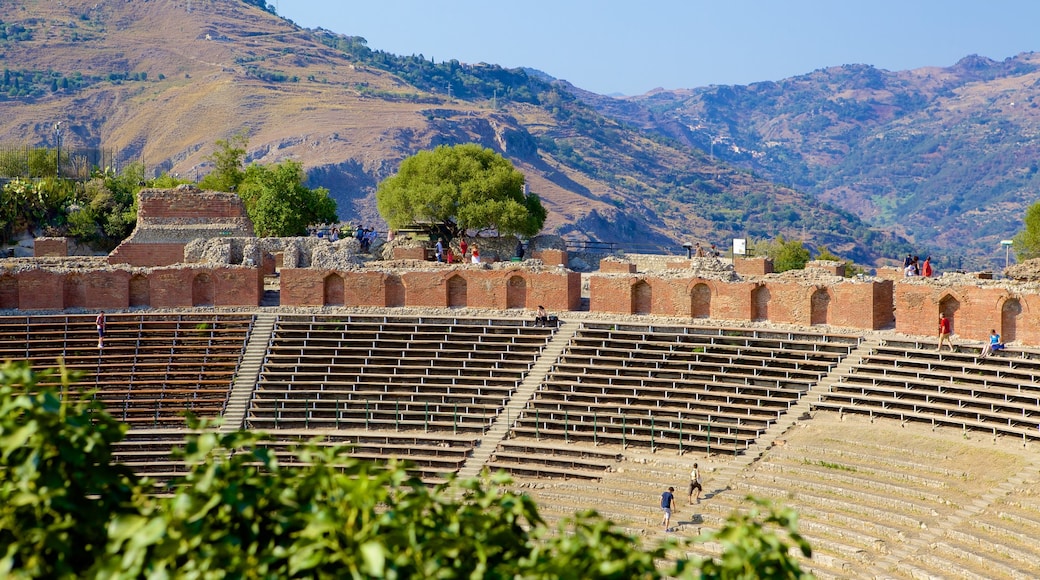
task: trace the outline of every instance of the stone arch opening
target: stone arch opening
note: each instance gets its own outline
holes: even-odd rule
[[[467,282],[462,276],[456,275],[450,278],[447,283],[448,303],[448,307],[467,307]]]
[[[129,281],[129,307],[145,307],[150,306],[150,283],[148,277],[142,274],[134,274]]]
[[[641,280],[632,286],[631,293],[631,310],[633,314],[650,314],[652,310],[652,288],[646,281]]]
[[[527,307],[527,289],[526,280],[523,276],[515,275],[509,278],[507,282],[506,293],[506,309],[521,309]]]
[[[697,283],[693,288],[691,292],[691,316],[694,318],[710,318],[711,306],[711,291],[707,284],[701,283]]]
[[[769,316],[769,305],[771,298],[771,294],[769,290],[766,286],[758,286],[751,292],[751,320],[768,320]]]
[[[386,306],[392,307],[403,306],[406,304],[406,292],[405,287],[400,277],[396,275],[392,275],[387,277],[385,281],[385,298]]]
[[[960,307],[959,301],[951,295],[947,294],[942,297],[939,302],[939,314],[944,315],[949,319],[951,328],[951,333],[956,333],[956,315]]]
[[[83,307],[86,305],[85,286],[82,275],[78,274],[69,274],[64,281],[63,298],[63,302],[64,308],[70,308]]]
[[[826,288],[817,288],[813,293],[810,300],[810,325],[823,325],[829,323],[829,307],[831,299],[831,295]]]
[[[1022,313],[1022,306],[1019,300],[1014,297],[1005,301],[1001,308],[1001,315],[999,331],[1003,342],[1011,342],[1017,340],[1017,327],[1019,318]]]
[[[212,278],[209,273],[200,273],[193,278],[192,285],[192,306],[214,306],[214,284]]]
[[[340,306],[344,305],[344,296],[345,290],[343,277],[336,273],[332,273],[325,277],[323,287],[323,304],[326,306]]]
[[[0,308],[9,309],[14,309],[19,307],[18,287],[18,282],[16,277],[11,275],[0,276]]]

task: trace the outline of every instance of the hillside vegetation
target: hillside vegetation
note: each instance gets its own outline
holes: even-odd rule
[[[801,191],[853,213],[870,224],[913,239],[920,254],[939,253],[963,260],[947,260],[947,264],[978,268],[1004,262],[999,243],[1020,229],[1026,206],[1037,200],[1040,121],[1040,55],[1028,53],[1000,62],[976,56],[966,57],[951,67],[892,72],[860,64],[832,67],[778,82],[658,92],[626,100],[625,107],[601,99],[587,98],[598,109],[692,147],[711,148],[718,159]]]
[[[959,76],[945,69],[891,73],[864,67],[837,67],[779,83],[663,92],[625,100],[596,96],[531,70],[394,55],[368,47],[363,37],[303,29],[252,2],[221,0],[127,2],[17,0],[0,4],[0,20],[8,34],[0,43],[0,62],[20,84],[17,91],[0,92],[0,144],[52,145],[52,122],[65,121],[67,146],[103,146],[122,151],[122,161],[141,160],[149,169],[191,177],[208,172],[213,142],[247,130],[251,146],[246,158],[272,164],[291,157],[304,165],[312,187],[328,187],[345,219],[382,227],[375,209],[374,188],[408,156],[437,145],[474,142],[501,153],[518,167],[548,209],[547,230],[570,237],[621,242],[629,250],[679,250],[686,240],[728,244],[729,238],[804,240],[814,251],[822,247],[866,265],[916,249],[952,255],[963,247],[975,253],[1011,230],[1032,178],[1029,167],[1022,164],[1032,147],[1022,129],[972,116],[984,94],[1031,68],[1032,64],[971,66]],[[978,176],[979,142],[993,150],[985,179],[974,179],[974,191],[954,186]],[[960,107],[963,124],[942,123],[942,105]],[[1011,162],[1004,136],[1014,128],[1020,136],[1018,156]],[[935,126],[907,124],[930,113]],[[934,196],[944,182],[945,199]],[[1015,98],[1021,109],[1032,101]]]

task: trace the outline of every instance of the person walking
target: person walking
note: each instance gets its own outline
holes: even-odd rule
[[[100,311],[97,316],[95,322],[98,335],[98,348],[103,350],[104,344],[104,338],[106,327],[106,319],[104,311]]]
[[[701,474],[697,463],[694,464],[690,474],[690,481],[688,493],[690,503],[700,504],[700,495],[702,491]],[[694,494],[696,491],[696,497]]]
[[[923,277],[930,277],[934,274],[933,268],[931,264],[931,259],[929,255],[925,260],[923,264],[921,273]]]
[[[444,249],[442,241],[439,237],[435,245],[435,254],[437,262],[444,262],[443,253]]]
[[[663,492],[661,498],[661,507],[663,510],[663,520],[662,524],[665,532],[670,532],[670,519],[675,506],[674,493],[674,487],[669,487],[667,491]]]
[[[940,314],[938,333],[939,331],[939,340],[937,348],[937,351],[941,351],[944,342],[948,345],[950,352],[954,352],[954,348],[952,344],[951,335],[952,328],[950,320],[946,316],[945,314]]]

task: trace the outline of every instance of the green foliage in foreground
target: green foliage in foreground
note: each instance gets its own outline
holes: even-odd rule
[[[766,527],[782,527],[807,557],[810,549],[796,533],[794,515],[786,511],[736,516],[713,538],[726,548],[718,562],[667,561],[682,545],[672,539],[648,550],[593,512],[579,514],[550,531],[527,496],[497,490],[507,479],[497,475],[487,490],[475,479],[429,489],[396,462],[383,466],[347,457],[345,448],[307,444],[282,463],[268,446],[268,436],[242,431],[224,435],[209,431],[190,439],[183,453],[192,470],[169,488],[169,496],[148,495],[149,484],[111,461],[111,446],[123,437],[125,426],[112,419],[96,402],[37,388],[37,378],[23,366],[6,364],[0,372],[0,576],[14,578],[581,578],[798,578],[804,576],[779,535]]]

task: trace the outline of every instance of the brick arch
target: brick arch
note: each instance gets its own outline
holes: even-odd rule
[[[759,285],[754,288],[751,293],[751,320],[769,320],[769,305],[771,298],[771,294],[767,286],[763,285]]]
[[[19,307],[18,279],[13,275],[2,275],[0,278],[0,308],[9,309],[14,309]]]
[[[345,286],[343,277],[336,273],[331,273],[324,278],[323,285],[323,305],[328,306],[340,306],[344,305]]]
[[[63,297],[63,304],[64,308],[86,307],[86,296],[85,283],[82,274],[76,273],[72,273],[67,276],[64,282]]]
[[[459,275],[455,275],[447,280],[447,307],[467,307],[467,283],[466,279]]]
[[[129,280],[129,290],[128,294],[130,307],[145,307],[150,306],[150,282],[147,276],[143,274],[135,274]]]
[[[690,291],[691,317],[696,318],[710,318],[711,314],[711,302],[712,290],[705,282],[698,282]]]
[[[390,275],[385,278],[385,300],[386,306],[393,307],[404,306],[406,303],[406,290],[400,275]]]
[[[506,286],[506,309],[527,308],[527,281],[522,275],[513,275],[508,278]]]
[[[810,325],[820,325],[829,323],[829,310],[831,299],[831,295],[829,291],[826,287],[817,287],[810,297]]]
[[[938,314],[941,316],[945,314],[950,321],[951,333],[956,333],[956,323],[957,313],[960,309],[961,303],[957,297],[951,293],[947,293],[942,296],[938,303]]]
[[[1017,337],[1019,321],[1023,312],[1023,308],[1022,304],[1018,298],[1009,297],[1000,305],[1000,323],[999,330],[1002,341],[1007,342],[1015,341]]]
[[[641,279],[631,286],[631,312],[634,314],[650,314],[652,310],[652,287],[646,281]]]
[[[204,272],[196,275],[192,281],[192,306],[214,306],[214,284],[212,277],[209,273]]]

